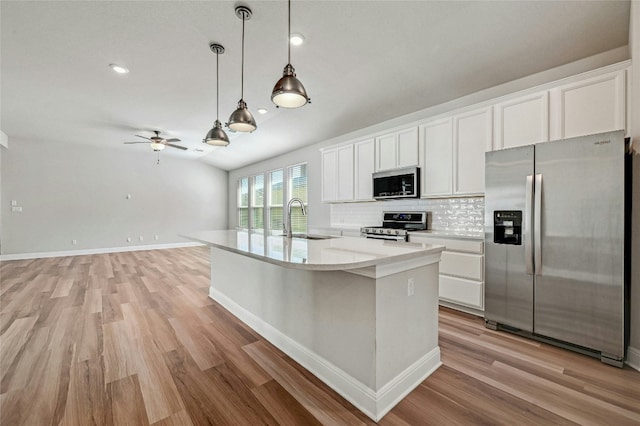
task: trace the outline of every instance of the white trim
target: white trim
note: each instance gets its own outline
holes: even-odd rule
[[[632,368],[638,371],[640,371],[640,350],[629,346],[627,350],[627,357],[625,361],[626,364]]]
[[[401,400],[431,374],[441,365],[439,345],[437,346],[382,387],[377,392],[367,386],[330,362],[289,337],[254,314],[250,312],[214,288],[210,288],[209,297],[216,301],[242,321],[346,399],[371,419],[377,422]]]
[[[179,243],[172,243],[153,245],[146,245],[127,247],[99,248],[95,249],[88,249],[65,251],[26,253],[8,254],[0,255],[0,261],[19,260],[43,258],[61,257],[72,256],[98,254],[151,250],[176,248],[198,246],[203,246],[204,244],[197,242],[183,242]]]

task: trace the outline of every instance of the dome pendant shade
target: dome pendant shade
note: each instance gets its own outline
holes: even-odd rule
[[[224,131],[218,117],[219,107],[219,55],[224,53],[225,49],[222,45],[215,43],[211,43],[209,47],[212,52],[216,54],[216,119],[212,128],[207,134],[202,142],[209,145],[227,147],[230,142],[228,137]]]
[[[245,21],[250,19],[252,15],[251,10],[245,6],[239,6],[235,8],[236,16],[242,20],[242,32],[241,75],[241,98],[238,103],[238,107],[231,115],[227,124],[230,129],[237,132],[252,132],[256,130],[257,126],[256,122],[252,114],[248,111],[246,102],[244,100],[244,67]]]
[[[297,108],[306,104],[309,100],[305,89],[303,85],[296,77],[295,70],[291,64],[287,64],[284,69],[282,78],[278,80],[272,91],[271,99],[278,107],[289,108]]]
[[[257,127],[255,120],[253,116],[249,111],[245,102],[241,99],[238,103],[238,107],[231,115],[229,121],[227,125],[231,130],[238,132],[253,132]]]
[[[220,120],[216,120],[213,127],[207,134],[204,141],[206,143],[213,146],[225,146],[229,145],[230,141],[229,141],[228,137],[222,128]]]

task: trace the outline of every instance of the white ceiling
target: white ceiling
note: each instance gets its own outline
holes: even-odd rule
[[[146,145],[122,145],[137,133],[150,136],[150,130],[162,130],[165,137],[180,137],[188,152],[167,148],[162,154],[198,158],[223,169],[230,170],[484,89],[628,44],[629,1],[438,2],[432,1],[292,1],[292,30],[307,37],[304,46],[292,48],[292,62],[313,103],[297,110],[277,110],[270,100],[270,93],[286,62],[287,2],[250,0],[245,2],[218,1],[0,1],[1,27],[1,130],[9,136],[10,143],[19,139],[113,147],[129,150],[152,150]],[[231,134],[231,146],[204,153],[194,150],[209,147],[200,142],[215,120],[215,56],[207,46],[214,40],[227,49],[220,57],[220,120],[226,122],[240,97],[241,20],[233,13],[237,3],[251,7],[254,16],[246,24],[245,73],[244,97],[259,126],[253,134]],[[132,70],[128,75],[116,75],[107,65],[119,63]],[[261,106],[270,110],[265,116],[256,112]]]

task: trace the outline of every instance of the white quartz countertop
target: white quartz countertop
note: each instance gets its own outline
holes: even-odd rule
[[[339,237],[327,239],[313,240],[298,238],[287,238],[280,236],[265,236],[261,234],[250,234],[245,231],[228,230],[198,231],[182,235],[186,238],[225,250],[289,268],[309,270],[346,270],[393,263],[438,254],[445,248],[441,245],[409,243],[352,237]]]

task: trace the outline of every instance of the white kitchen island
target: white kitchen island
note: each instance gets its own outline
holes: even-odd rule
[[[261,235],[238,231],[200,231],[184,236],[211,246],[211,287],[208,295],[343,396],[376,422],[441,364],[438,342],[438,264],[443,246],[346,237],[316,240]]]

